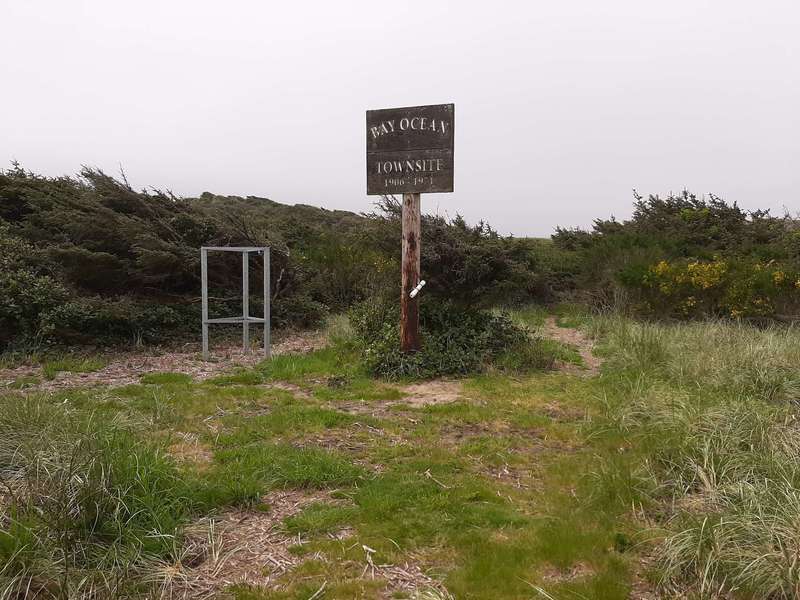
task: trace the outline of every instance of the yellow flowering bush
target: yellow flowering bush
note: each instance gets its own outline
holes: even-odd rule
[[[652,314],[677,317],[725,316],[734,318],[751,317],[769,317],[775,315],[783,306],[796,305],[800,302],[800,276],[790,268],[773,262],[715,257],[709,260],[683,259],[670,261],[661,260],[651,265],[642,275],[636,286],[641,291],[643,308]],[[624,282],[630,286],[631,277]]]

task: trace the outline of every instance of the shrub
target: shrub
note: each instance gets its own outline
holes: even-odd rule
[[[422,304],[420,319],[422,350],[406,354],[400,351],[399,324],[399,307],[391,302],[372,301],[358,306],[350,312],[351,321],[366,369],[376,375],[389,378],[427,378],[446,375],[463,375],[483,370],[492,364],[512,370],[525,370],[550,366],[553,360],[538,342],[530,337],[529,332],[514,324],[508,315],[466,308],[450,303]]]
[[[5,256],[0,279],[0,351],[11,343],[30,343],[43,331],[50,342],[108,344],[131,341],[158,342],[188,333],[186,317],[194,314],[191,331],[195,330],[200,281],[199,246],[270,246],[272,314],[275,327],[317,326],[329,312],[341,312],[368,297],[395,292],[399,274],[399,203],[387,198],[376,215],[361,215],[300,205],[286,206],[261,197],[226,197],[205,193],[198,198],[180,198],[159,190],[136,192],[126,183],[93,169],[84,169],[78,177],[46,178],[16,167],[0,173],[0,255]],[[484,222],[469,226],[463,219],[424,215],[422,265],[428,285],[426,293],[477,306],[528,301],[533,294],[544,297],[550,271],[558,281],[568,276],[573,266],[560,249],[502,236]],[[209,270],[211,310],[217,316],[237,315],[241,308],[237,292],[241,284],[241,258],[233,253],[214,253]],[[257,314],[260,302],[254,281],[251,308]],[[133,322],[136,315],[150,319],[143,326]],[[18,250],[4,253],[10,238]],[[131,308],[128,319],[121,308]]]
[[[53,309],[66,300],[68,292],[61,284],[43,271],[32,266],[30,262],[35,253],[31,245],[11,233],[9,227],[0,222],[0,348],[20,338],[33,339],[39,332],[40,327],[39,318],[42,313]]]
[[[452,220],[439,215],[422,215],[421,271],[427,283],[425,295],[460,303],[467,306],[486,307],[524,303],[542,295],[543,280],[541,275],[544,270],[539,252],[527,241],[501,236],[485,221],[471,226],[458,214]],[[393,257],[396,276],[391,285],[391,293],[395,293],[399,272],[398,254],[401,225],[402,205],[390,196],[378,202],[379,211],[370,215],[366,236],[370,236],[372,245],[382,250],[385,256]]]
[[[553,239],[556,246],[580,257],[580,267],[574,280],[577,288],[593,303],[614,308],[631,308],[649,316],[680,318],[694,318],[712,316],[770,318],[799,312],[800,295],[795,285],[800,267],[798,221],[788,216],[773,217],[766,211],[747,212],[714,196],[700,198],[686,191],[666,198],[636,196],[633,215],[629,221],[596,220],[591,231],[558,229]]]
[[[797,300],[800,277],[795,270],[772,261],[766,262],[749,259],[716,257],[712,260],[700,260],[688,259],[668,261],[662,260],[637,274],[627,273],[625,279],[627,285],[641,294],[643,310],[649,314],[665,316],[690,317],[721,316],[737,318],[742,317],[773,317],[782,309],[787,310],[793,308]]]
[[[328,308],[324,303],[320,302],[305,294],[297,294],[281,298],[271,304],[271,321],[272,327],[278,328],[294,326],[304,328],[316,326],[323,322],[328,313]],[[260,297],[251,301],[251,312],[256,315],[261,314],[263,304]]]
[[[40,325],[42,335],[51,342],[63,344],[108,344],[132,342],[156,343],[169,340],[171,335],[180,332],[186,332],[196,327],[199,320],[198,306],[160,304],[123,297],[112,299],[96,297],[77,298],[42,313]]]

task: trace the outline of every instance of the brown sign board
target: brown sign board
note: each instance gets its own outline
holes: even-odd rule
[[[408,193],[453,192],[454,104],[445,104],[366,111],[367,177],[367,195],[382,195]]]

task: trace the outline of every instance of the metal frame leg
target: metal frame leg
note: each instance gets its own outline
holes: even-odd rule
[[[249,252],[242,252],[242,266],[243,288],[242,296],[243,306],[242,313],[244,320],[242,334],[244,352],[248,354],[250,345],[249,338],[249,323],[245,320],[249,318]]]
[[[208,279],[207,256],[207,250],[201,248],[201,276],[202,298],[202,354],[204,360],[208,360],[209,356],[208,321]]]
[[[264,299],[263,308],[263,317],[264,321],[263,325],[264,337],[264,354],[266,358],[270,358],[271,354],[271,336],[270,313],[271,308],[270,303],[270,248],[264,249],[263,286]]]

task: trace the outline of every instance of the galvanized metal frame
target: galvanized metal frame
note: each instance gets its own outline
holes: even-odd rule
[[[268,359],[271,355],[270,314],[270,247],[201,247],[202,327],[202,353],[205,360],[209,359],[209,345],[208,324],[242,324],[243,350],[248,353],[250,345],[249,328],[250,323],[263,323],[264,341],[264,354]],[[242,252],[242,276],[243,280],[242,299],[243,308],[241,317],[229,317],[209,319],[208,312],[208,251],[235,252]],[[249,313],[249,257],[251,253],[263,254],[263,317],[252,317]]]

